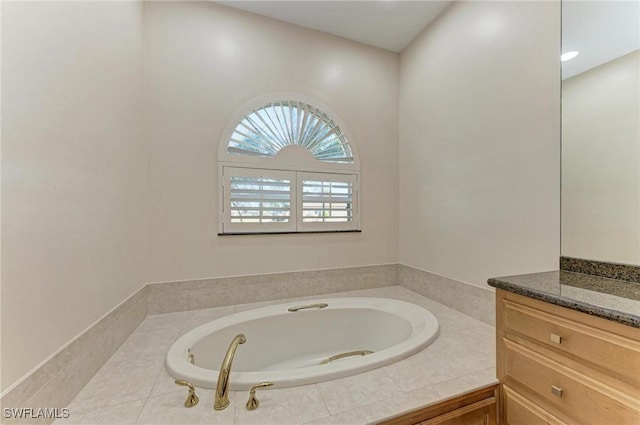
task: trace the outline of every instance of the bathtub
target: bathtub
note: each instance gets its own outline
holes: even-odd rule
[[[245,390],[262,381],[274,382],[274,387],[289,387],[326,381],[359,373],[401,360],[425,348],[438,337],[439,327],[436,317],[426,309],[410,303],[391,299],[350,297],[313,300],[269,306],[230,315],[195,328],[178,339],[169,349],[166,359],[166,369],[173,378],[187,380],[199,387],[215,388],[221,364],[230,343],[235,335],[242,333],[246,336],[246,343],[238,346],[233,363],[228,386],[233,390]]]

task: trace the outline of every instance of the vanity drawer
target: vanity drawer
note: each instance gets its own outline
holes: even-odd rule
[[[571,356],[588,362],[597,367],[617,375],[620,379],[640,388],[640,343],[627,338],[532,308],[506,300],[504,300],[504,318],[505,328],[507,332],[521,335]]]
[[[640,424],[640,402],[629,397],[603,384],[593,380],[549,359],[542,356],[527,348],[506,339],[502,339],[505,345],[505,374],[508,382],[511,380],[525,387],[543,399],[550,405],[555,407],[581,424],[602,425],[600,424],[636,425]]]
[[[552,416],[547,412],[540,408],[512,389],[505,385],[503,386],[504,396],[506,425],[566,425],[566,423]]]

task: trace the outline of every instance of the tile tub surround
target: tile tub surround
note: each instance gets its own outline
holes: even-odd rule
[[[402,286],[413,291],[468,315],[495,327],[495,305],[494,294],[492,290],[452,279],[405,265],[399,265],[399,272],[400,282]]]
[[[144,286],[44,362],[29,375],[7,390],[0,400],[0,408],[42,407],[57,408],[67,405],[137,328],[147,315],[147,287]],[[5,418],[3,409],[1,423],[51,423],[52,419],[40,419],[23,422]]]
[[[180,311],[199,310],[203,315],[207,308],[230,306],[238,309],[250,302],[265,302],[299,296],[322,296],[343,291],[390,287],[398,284],[492,325],[494,320],[492,294],[487,295],[488,290],[397,264],[311,271],[148,284],[68,344],[2,395],[0,406],[12,408],[29,407],[63,407],[94,375],[114,352],[148,314],[166,313]],[[43,420],[38,423],[51,423],[51,420]]]
[[[487,280],[490,286],[518,294],[614,321],[627,325],[640,328],[640,283],[629,282],[591,275],[561,271],[555,271],[494,278]]]
[[[304,296],[317,296],[345,291],[376,288],[398,285],[405,287],[493,326],[495,322],[495,311],[494,294],[490,289],[476,286],[400,264],[381,265],[272,274],[157,283],[149,284],[148,314],[158,314],[256,302]]]
[[[399,264],[380,265],[271,274],[159,283],[149,284],[148,314],[157,314],[255,302],[304,296],[329,294],[338,292],[396,285],[399,281],[398,272]]]
[[[632,265],[590,260],[562,256],[560,259],[560,270],[577,273],[592,275],[601,277],[626,281],[640,283],[640,266]]]
[[[316,297],[293,298],[148,316],[122,346],[69,405],[70,418],[57,420],[55,424],[250,424],[359,424],[374,423],[476,389],[495,384],[495,328],[400,286],[387,287],[328,294],[322,297],[366,296],[391,298],[413,302],[430,310],[440,321],[440,336],[433,344],[415,355],[394,364],[361,374],[323,383],[290,388],[257,391],[261,406],[255,411],[246,411],[247,391],[231,392],[231,405],[222,412],[212,411],[213,390],[196,389],[201,402],[190,410],[182,406],[187,393],[185,388],[176,386],[164,367],[164,357],[173,341],[193,327],[235,312],[285,302],[296,302]]]

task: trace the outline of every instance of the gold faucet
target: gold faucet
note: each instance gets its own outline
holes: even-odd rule
[[[185,380],[175,380],[175,384],[188,387],[189,391],[188,396],[185,402],[184,401],[184,406],[188,408],[193,407],[198,404],[199,400],[195,392],[195,389],[193,385],[189,382]]]
[[[250,392],[249,398],[246,404],[247,410],[256,410],[259,405],[259,401],[256,396],[256,390],[259,388],[264,388],[269,387],[275,385],[271,382],[262,382],[251,387]]]
[[[214,409],[217,410],[223,410],[229,405],[228,392],[228,382],[232,364],[236,349],[239,344],[243,344],[246,342],[246,338],[244,334],[239,334],[234,337],[231,343],[224,358],[219,374],[215,396]]]

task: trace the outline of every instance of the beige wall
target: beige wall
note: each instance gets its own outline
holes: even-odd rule
[[[640,264],[640,68],[640,51],[636,51],[563,81],[562,172],[562,254],[566,256],[634,264]]]
[[[400,217],[399,256],[400,263],[484,287],[487,277],[556,269],[559,255],[559,90],[560,2],[460,2],[451,6],[402,52],[400,82]]]
[[[207,2],[150,2],[146,9],[149,164],[149,232],[150,278],[151,282],[391,263],[397,262],[398,182],[397,123],[398,55],[385,51]],[[362,234],[347,234],[218,237],[218,185],[217,164],[218,146],[223,130],[236,110],[251,99],[269,92],[295,92],[314,97],[331,108],[347,126],[359,151],[361,166]]]
[[[2,232],[2,389],[6,388],[136,290],[143,283],[399,262],[482,286],[488,276],[556,268],[558,252],[559,216],[558,82],[559,5],[551,3],[464,3],[454,5],[402,55],[400,72],[399,55],[206,2],[93,3],[85,2],[3,3],[2,16]],[[328,105],[346,123],[360,154],[362,185],[362,234],[217,237],[217,153],[221,133],[238,107],[256,96],[275,91],[301,93]]]
[[[143,3],[97,2],[2,2],[2,172],[2,386],[4,390],[134,292],[144,284],[146,266],[145,193]]]

